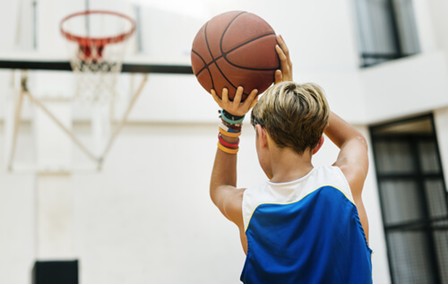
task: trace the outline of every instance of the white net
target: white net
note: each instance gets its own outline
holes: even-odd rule
[[[79,13],[73,14],[64,19],[61,25],[61,31],[67,39],[70,55],[71,53],[71,65],[76,77],[76,86],[75,99],[89,104],[100,103],[107,103],[115,97],[115,85],[117,81],[117,76],[121,69],[126,47],[127,39],[131,36],[135,29],[135,24],[132,19],[124,15],[113,12],[103,11],[86,11]]]

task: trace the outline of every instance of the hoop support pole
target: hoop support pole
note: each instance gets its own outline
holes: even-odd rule
[[[80,149],[82,151],[86,154],[89,158],[98,163],[99,160],[74,134],[71,130],[70,130],[47,108],[45,106],[41,101],[33,96],[28,92],[26,94],[33,104],[34,104],[40,108],[51,120],[63,130]]]
[[[27,87],[27,72],[23,71],[21,75],[21,81],[20,92],[18,100],[15,107],[13,123],[13,129],[11,146],[10,147],[8,160],[7,165],[8,171],[12,171],[14,162],[17,143],[18,133],[20,126],[20,121],[22,108],[23,104],[23,100],[27,92],[28,92]]]
[[[101,169],[103,163],[106,156],[109,152],[111,148],[117,137],[126,123],[127,123],[129,116],[134,106],[141,94],[147,82],[148,78],[148,74],[144,74],[142,79],[138,88],[135,92],[122,118],[119,122],[115,129],[113,131],[112,135],[109,140],[104,150],[104,151],[99,160],[99,169]]]

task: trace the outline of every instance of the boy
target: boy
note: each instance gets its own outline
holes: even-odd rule
[[[279,35],[277,50],[282,68],[275,73],[275,84],[257,101],[257,91],[253,90],[245,101],[241,103],[242,87],[238,88],[233,101],[229,101],[227,90],[223,89],[222,100],[211,90],[215,100],[222,109],[218,146],[211,178],[210,193],[212,201],[227,218],[238,226],[242,245],[247,256],[241,278],[244,283],[371,283],[371,251],[367,244],[368,232],[368,223],[361,195],[368,168],[367,144],[362,135],[330,110],[322,90],[316,84],[299,84],[292,82],[292,66],[287,47]],[[241,125],[245,114],[253,107],[251,120],[256,132],[256,146],[259,162],[269,181],[257,187],[242,189],[236,187],[236,161]],[[313,167],[311,159],[323,144],[323,132],[341,149],[333,166]]]

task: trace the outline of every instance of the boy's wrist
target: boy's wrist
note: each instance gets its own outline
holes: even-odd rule
[[[241,125],[244,120],[245,115],[240,116],[234,115],[224,109],[220,111],[220,116],[223,121],[229,124],[236,125]]]
[[[235,116],[224,110],[220,110],[220,115],[221,121],[219,125],[218,143],[218,147],[220,150],[229,154],[237,154],[239,147],[239,137],[241,134],[242,127],[242,123],[244,119],[244,116]]]

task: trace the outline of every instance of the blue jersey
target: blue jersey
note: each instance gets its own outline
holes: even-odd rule
[[[243,215],[248,245],[247,255],[243,271],[241,275],[241,281],[245,283],[372,283],[371,251],[368,245],[347,181],[340,168],[329,166],[315,168],[306,176],[294,181],[283,183],[274,183],[268,182],[260,187],[247,188],[243,197]]]

